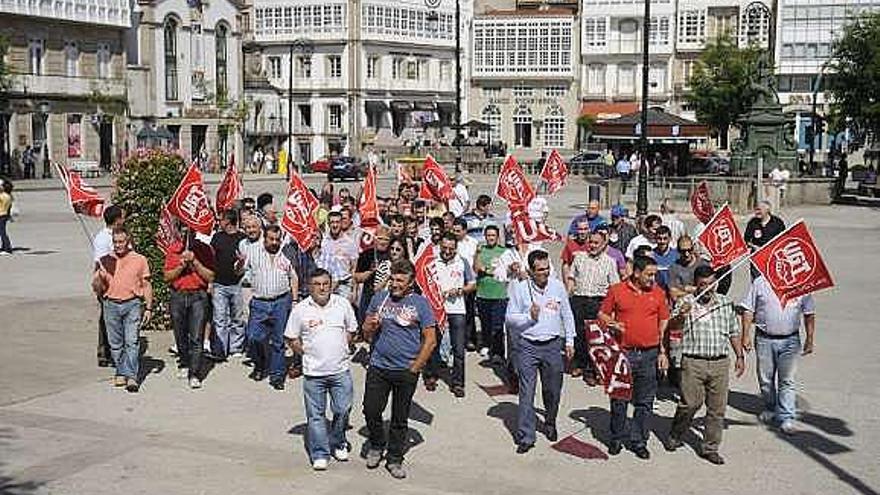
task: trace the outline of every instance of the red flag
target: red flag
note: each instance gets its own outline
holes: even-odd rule
[[[75,213],[95,217],[102,217],[105,201],[96,190],[84,182],[78,172],[73,170],[69,170],[57,164],[54,164],[58,175],[65,187],[69,203]]]
[[[374,227],[379,224],[379,217],[377,200],[376,177],[375,167],[369,166],[365,179],[359,205],[361,227]]]
[[[692,210],[695,216],[701,223],[705,224],[709,222],[709,221],[715,213],[714,205],[712,203],[708,186],[707,181],[702,181],[693,192],[690,202],[691,202]]]
[[[712,218],[705,226],[698,238],[711,257],[711,268],[716,268],[722,265],[729,264],[742,256],[747,255],[749,251],[730,208],[725,204]]]
[[[512,155],[509,155],[505,161],[499,175],[496,186],[496,195],[506,200],[510,209],[524,209],[535,196],[535,192],[522,169]]]
[[[826,288],[833,287],[834,283],[821,255],[805,223],[800,220],[752,254],[751,261],[762,274],[773,289],[783,306],[790,300]]]
[[[446,323],[446,314],[444,304],[444,300],[437,279],[434,247],[429,243],[421,252],[415,261],[416,282],[421,290],[423,296],[428,299],[438,325],[444,327]]]
[[[171,246],[178,242],[182,242],[182,238],[179,232],[175,226],[173,218],[167,207],[163,207],[160,213],[157,230],[155,235],[155,239],[157,246],[163,253],[167,253]]]
[[[566,182],[568,174],[568,169],[566,164],[556,149],[550,151],[550,153],[543,166],[540,177],[547,185],[547,194],[551,195],[563,188]]]
[[[561,240],[561,236],[543,222],[539,222],[531,218],[525,209],[516,209],[511,212],[511,226],[518,242],[522,244],[534,243],[546,241],[556,241]]]
[[[179,218],[192,229],[203,234],[211,234],[215,221],[215,216],[210,207],[208,199],[203,186],[202,175],[196,165],[192,164],[175,192],[167,203],[166,207],[171,214]]]
[[[217,191],[215,203],[216,209],[219,212],[229,209],[233,206],[235,200],[239,199],[243,191],[243,186],[240,174],[238,174],[235,166],[234,155],[233,155],[227,168],[223,179]]]
[[[376,226],[370,227],[362,227],[359,238],[359,250],[361,253],[367,251],[371,249],[375,246],[375,242]]]
[[[318,201],[308,188],[299,175],[295,171],[291,171],[289,186],[283,214],[281,221],[281,227],[293,237],[302,250],[306,250],[310,248],[318,232],[318,227],[314,212],[318,205]]]
[[[450,180],[441,166],[435,161],[431,155],[428,155],[425,160],[423,171],[423,178],[418,198],[441,202],[445,202],[453,197],[453,187]]]
[[[398,186],[403,183],[408,184],[412,182],[412,177],[405,168],[404,164],[398,162],[396,163],[397,169],[397,178]]]
[[[607,327],[603,326],[599,320],[588,320],[585,325],[588,330],[587,337],[589,344],[588,352],[607,394],[612,398],[617,399],[630,400],[632,395],[632,372],[626,354],[622,351],[614,337]]]

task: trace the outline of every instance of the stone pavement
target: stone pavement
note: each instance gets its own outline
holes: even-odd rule
[[[787,219],[806,217],[839,287],[818,295],[817,352],[801,361],[799,402],[803,412],[799,433],[787,438],[758,424],[754,415],[759,405],[752,357],[745,377],[733,381],[722,452],[728,464],[718,468],[698,459],[690,447],[669,455],[652,436],[650,462],[640,461],[626,452],[614,458],[584,459],[554,450],[542,436],[529,455],[515,456],[510,431],[515,420],[516,398],[509,395],[490,396],[479,387],[497,385],[498,379],[469,355],[466,399],[456,399],[442,386],[434,393],[418,390],[410,423],[409,479],[395,482],[384,470],[367,471],[360,457],[317,474],[310,470],[303,447],[305,423],[299,379],[281,393],[246,378],[247,369],[235,362],[216,366],[200,391],[191,391],[174,376],[173,362],[166,350],[171,340],[169,333],[146,334],[145,366],[150,371],[139,394],[131,395],[108,385],[108,371],[94,367],[95,302],[88,292],[89,249],[79,224],[65,207],[60,191],[23,191],[17,196],[24,216],[9,227],[14,244],[28,249],[0,259],[0,408],[0,493],[134,494],[291,493],[377,494],[566,493],[851,493],[874,494],[880,491],[880,426],[878,422],[880,355],[874,311],[880,304],[873,252],[880,243],[880,213],[870,209],[837,206],[784,212]],[[598,389],[587,389],[578,380],[566,379],[559,421],[560,439],[569,436],[603,451],[608,429],[608,401]],[[583,186],[575,182],[553,201],[553,224],[562,229],[584,200]],[[361,406],[364,370],[356,366],[355,395],[349,438],[358,454],[366,441]],[[657,403],[654,427],[661,439],[668,429],[674,404],[665,400]],[[284,181],[246,184],[249,194],[266,187],[281,194]],[[473,191],[490,191],[495,177],[477,177]],[[742,295],[745,273],[739,273],[731,294]],[[381,180],[380,191],[391,187],[388,179]],[[98,225],[90,220],[85,225],[94,231]]]

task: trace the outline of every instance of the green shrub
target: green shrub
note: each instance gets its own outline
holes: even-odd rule
[[[123,208],[126,213],[126,226],[131,234],[136,251],[147,257],[150,266],[154,296],[154,316],[147,330],[166,330],[171,328],[170,315],[168,310],[169,290],[167,283],[163,279],[164,254],[157,246],[155,239],[160,212],[178,186],[186,170],[187,164],[180,155],[164,150],[151,149],[137,151],[125,160],[117,174],[113,202]]]

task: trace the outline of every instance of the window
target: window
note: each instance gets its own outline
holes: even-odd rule
[[[215,31],[215,67],[216,89],[217,97],[219,101],[226,100],[228,96],[227,63],[227,28],[223,25],[218,25]]]
[[[379,77],[379,69],[380,57],[376,55],[371,55],[367,57],[366,72],[366,77],[369,79],[374,79]]]
[[[395,57],[392,62],[392,79],[403,79],[403,71],[404,59],[400,57]]]
[[[602,47],[606,46],[607,30],[607,18],[603,17],[598,17],[596,18],[584,18],[583,22],[584,30],[584,45],[590,47]]]
[[[418,61],[411,59],[406,61],[406,78],[410,80],[418,80],[420,77],[419,71],[420,67]]]
[[[74,77],[78,76],[78,68],[79,52],[77,42],[68,41],[64,43],[65,65],[65,75],[69,77]]]
[[[440,62],[439,66],[440,70],[440,81],[447,81],[452,79],[452,65],[450,61],[445,60]]]
[[[650,44],[655,45],[664,46],[669,44],[670,40],[670,17],[652,17],[650,27]]]
[[[342,78],[342,70],[341,57],[337,55],[329,55],[328,58],[328,71],[329,77],[334,78]]]
[[[473,72],[478,75],[506,74],[511,76],[522,75],[538,76],[551,75],[571,75],[574,69],[572,62],[572,46],[573,17],[529,18],[488,18],[474,19],[473,34]]]
[[[311,77],[311,56],[298,56],[296,62],[296,74],[295,74],[297,78],[303,78],[307,79]]]
[[[106,79],[111,77],[111,52],[109,43],[99,43],[97,50],[97,61],[98,77]]]
[[[678,38],[680,43],[695,44],[701,44],[705,42],[706,14],[706,10],[682,10],[679,14],[679,23]]]
[[[205,66],[204,61],[204,51],[202,31],[201,25],[197,23],[193,23],[191,26],[191,59],[193,67],[199,70],[203,70]]]
[[[178,81],[177,58],[177,22],[173,19],[169,18],[166,22],[164,28],[164,54],[165,76],[165,96],[167,100],[174,101],[178,99]]]
[[[564,86],[549,86],[544,88],[544,96],[548,98],[560,98],[564,96],[566,92],[567,88]]]
[[[328,106],[328,125],[329,129],[339,131],[337,130],[341,130],[342,124],[342,106],[338,104],[332,104]]]
[[[481,114],[482,120],[489,125],[488,140],[491,143],[501,141],[501,113],[497,106],[493,105],[488,105],[483,110]],[[494,89],[501,89],[499,88],[491,88]]]
[[[281,57],[277,56],[268,56],[267,59],[268,71],[268,75],[270,79],[281,79],[282,75],[282,64]]]
[[[693,76],[696,62],[695,60],[681,60],[682,76],[685,88],[689,88],[690,79]]]
[[[765,48],[769,45],[771,13],[769,8],[762,3],[756,2],[752,2],[746,9],[742,11],[740,22],[740,30],[739,37],[741,46],[755,45],[759,47]]]
[[[628,95],[634,94],[635,90],[635,66],[628,64],[626,65],[621,65],[618,67],[617,80],[617,90],[619,94]]]
[[[560,148],[564,146],[565,138],[565,119],[562,110],[559,106],[554,106],[547,109],[545,113],[543,127],[543,143],[545,147],[556,148]]]
[[[33,75],[43,75],[43,63],[45,51],[45,47],[44,40],[40,39],[33,39],[29,41],[29,53],[28,57],[29,63],[29,73]]]
[[[666,92],[666,66],[662,65],[654,65],[649,68],[649,93],[654,93],[661,94]]]
[[[328,32],[338,32],[345,29],[345,10],[346,6],[343,2],[334,4],[311,5],[257,7],[254,11],[254,31],[256,36],[270,36],[289,35],[295,32],[309,31]]]
[[[532,126],[532,117],[531,112],[528,107],[520,105],[516,110],[513,117],[514,127],[514,144],[518,147],[531,148]]]
[[[498,87],[482,87],[482,93],[485,98],[500,98],[501,94],[502,88]]]
[[[81,158],[83,155],[82,122],[82,114],[68,114],[67,119],[67,158]]]
[[[518,85],[513,87],[513,97],[533,97],[533,88],[528,86],[522,85]]]
[[[299,118],[299,125],[307,128],[311,127],[312,123],[311,114],[311,106],[307,104],[301,104],[297,106]]]
[[[605,65],[599,64],[593,64],[588,67],[588,78],[587,83],[588,93],[594,95],[605,95],[605,87],[606,69]]]

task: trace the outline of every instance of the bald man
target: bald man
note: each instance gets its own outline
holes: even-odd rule
[[[585,213],[575,216],[570,223],[568,230],[568,237],[573,238],[577,233],[577,228],[578,222],[587,221],[591,232],[595,232],[596,228],[599,226],[607,223],[606,219],[599,214],[600,208],[599,201],[593,200],[588,203]]]

